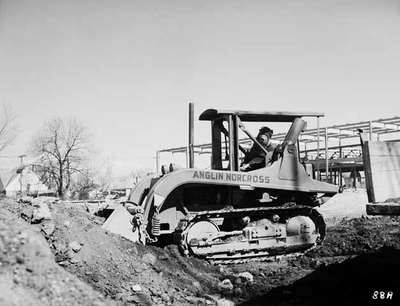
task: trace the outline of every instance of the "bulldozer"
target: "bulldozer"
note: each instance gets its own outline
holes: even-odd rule
[[[326,227],[323,217],[315,208],[339,191],[337,186],[312,179],[300,162],[298,138],[307,125],[303,117],[323,117],[322,113],[264,112],[234,111],[208,109],[201,114],[199,120],[211,122],[211,167],[207,169],[186,168],[164,167],[161,176],[144,178],[132,191],[125,205],[131,216],[130,226],[136,240],[146,244],[158,244],[173,243],[178,245],[183,254],[194,256],[215,262],[230,262],[303,252],[321,243],[325,236]],[[246,129],[247,122],[256,122],[262,124],[273,122],[285,122],[291,124],[284,140],[271,153]],[[239,136],[241,130],[259,150],[265,151],[265,161],[260,168],[248,171],[241,171],[241,161],[248,150],[242,147]]]

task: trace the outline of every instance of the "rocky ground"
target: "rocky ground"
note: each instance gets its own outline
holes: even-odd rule
[[[324,245],[308,252],[305,256],[286,257],[266,262],[255,262],[225,266],[215,266],[200,260],[182,257],[174,246],[161,248],[138,245],[118,236],[106,232],[100,227],[105,219],[90,214],[82,207],[68,207],[51,199],[40,199],[20,204],[7,198],[0,201],[0,291],[0,305],[189,305],[319,305],[333,303],[349,304],[386,303],[399,301],[400,243],[399,219],[388,217],[359,218],[338,222],[329,228]],[[393,300],[372,299],[375,290],[393,293]]]

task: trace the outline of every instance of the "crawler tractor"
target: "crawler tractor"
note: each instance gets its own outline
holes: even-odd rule
[[[228,111],[208,109],[200,115],[199,120],[210,121],[212,138],[211,153],[211,169],[205,170],[192,168],[176,169],[172,165],[158,177],[146,179],[139,183],[132,192],[126,206],[133,217],[131,222],[133,231],[141,242],[154,244],[171,241],[177,244],[184,254],[191,255],[217,262],[258,258],[304,251],[322,242],[325,235],[325,223],[322,217],[314,207],[321,205],[324,199],[331,197],[338,192],[337,186],[311,179],[299,159],[298,137],[307,124],[301,117],[320,117],[324,114],[306,113]],[[264,167],[246,172],[240,170],[241,158],[246,151],[239,143],[239,131],[243,131],[261,150],[267,151],[245,127],[245,122],[258,122],[262,124],[269,122],[287,122],[292,124],[284,140],[273,153],[267,152]]]

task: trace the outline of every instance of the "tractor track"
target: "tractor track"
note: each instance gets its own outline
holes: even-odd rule
[[[216,264],[229,264],[242,263],[256,261],[279,260],[279,258],[287,257],[291,255],[297,256],[305,253],[313,248],[317,245],[287,245],[269,248],[239,251],[232,253],[228,251],[225,253],[213,253],[200,255],[196,253],[197,248],[202,248],[196,246],[192,247],[183,234],[181,239],[180,245],[185,250],[191,250],[188,252],[184,252],[204,259]],[[190,229],[191,224],[204,220],[208,220],[214,217],[220,217],[243,216],[262,213],[265,214],[264,218],[268,218],[277,213],[285,220],[297,216],[306,216],[311,218],[315,225],[320,236],[317,240],[317,244],[321,243],[325,237],[326,226],[322,216],[316,210],[309,206],[299,205],[289,207],[281,206],[253,209],[238,209],[231,211],[212,211],[202,212],[193,217],[186,228]],[[225,244],[229,246],[229,242]]]

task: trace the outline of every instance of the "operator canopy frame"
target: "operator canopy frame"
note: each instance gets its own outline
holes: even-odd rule
[[[227,110],[207,109],[199,116],[199,120],[206,121],[213,121],[226,118],[230,116],[238,116],[242,122],[293,122],[295,118],[308,117],[324,117],[324,113],[306,112],[267,112],[263,111],[261,112],[249,111],[231,110]]]
[[[224,170],[239,171],[240,166],[239,155],[239,150],[245,153],[245,149],[240,146],[239,141],[239,128],[257,145],[263,150],[265,151],[264,147],[256,139],[245,127],[242,122],[290,122],[294,123],[297,118],[306,117],[323,117],[324,113],[308,112],[259,112],[251,111],[227,110],[207,109],[199,116],[199,120],[206,121],[211,121],[212,145],[211,168],[217,170]],[[224,169],[222,163],[222,142],[221,133],[229,140],[229,147],[227,144],[226,148],[229,153],[229,165],[228,169]],[[228,129],[224,128],[223,121],[227,121]]]

